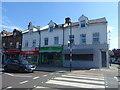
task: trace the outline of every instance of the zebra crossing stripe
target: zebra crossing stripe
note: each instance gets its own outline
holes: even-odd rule
[[[86,79],[90,79],[94,80],[92,79],[97,80],[104,80],[104,78],[102,77],[97,77],[99,78],[95,77],[92,77],[88,76],[90,77],[86,76],[88,77],[82,76],[76,76],[68,75],[70,76],[66,75],[62,75],[62,77],[66,77],[70,78],[68,77],[73,78],[84,79],[88,78]]]
[[[56,80],[63,80],[70,81],[83,82],[91,83],[94,84],[92,83],[97,84],[105,84],[104,81],[99,81],[91,80],[79,79],[68,78],[64,78],[63,76],[63,78],[59,77],[53,78]]]
[[[63,75],[60,77],[55,77],[55,78],[48,81],[47,80],[46,84],[54,85],[52,84],[56,85],[60,85],[69,87],[72,86],[70,87],[84,88],[105,88],[105,86],[104,77],[100,76],[99,78],[99,76],[95,77],[91,75],[78,75],[70,74],[72,75],[68,74],[67,75]]]
[[[99,85],[89,84],[81,83],[71,82],[61,81],[53,80],[49,80],[49,81],[45,83],[50,84],[52,84],[65,86],[69,86],[81,88],[105,88],[105,86],[103,85]]]
[[[49,87],[37,86],[34,88],[47,88]]]

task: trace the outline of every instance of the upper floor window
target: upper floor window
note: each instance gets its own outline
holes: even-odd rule
[[[45,38],[44,41],[44,45],[48,45],[48,38]]]
[[[10,42],[10,46],[14,45],[13,44],[13,42]]]
[[[59,44],[59,37],[54,37],[54,43],[55,45]]]
[[[33,40],[33,47],[37,46],[36,45],[36,40]]]
[[[99,43],[99,33],[93,33],[93,43]]]
[[[16,42],[16,48],[19,48],[19,42]]]
[[[53,26],[50,26],[49,28],[51,33],[53,30]]]
[[[28,47],[28,41],[26,39],[25,43],[25,47]]]
[[[85,21],[84,19],[82,22],[81,20],[81,27],[85,27],[86,22]]]
[[[86,34],[81,34],[80,37],[80,43],[82,44],[86,44]]]
[[[3,47],[5,47],[5,45],[7,44],[3,43]]]

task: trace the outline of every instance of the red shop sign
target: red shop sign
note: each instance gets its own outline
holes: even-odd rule
[[[23,55],[38,55],[38,51],[21,51],[20,54]]]

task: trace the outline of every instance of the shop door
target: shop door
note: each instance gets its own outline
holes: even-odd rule
[[[102,67],[107,67],[107,61],[106,56],[106,52],[101,52],[102,65]]]

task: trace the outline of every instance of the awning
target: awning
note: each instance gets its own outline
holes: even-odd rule
[[[61,52],[63,50],[43,50],[39,51],[42,53],[47,52],[52,52],[50,53],[55,52]]]
[[[72,54],[94,54],[94,50],[92,49],[73,49],[72,52]],[[64,49],[62,53],[65,54],[70,54],[70,49],[65,49],[65,51]]]

